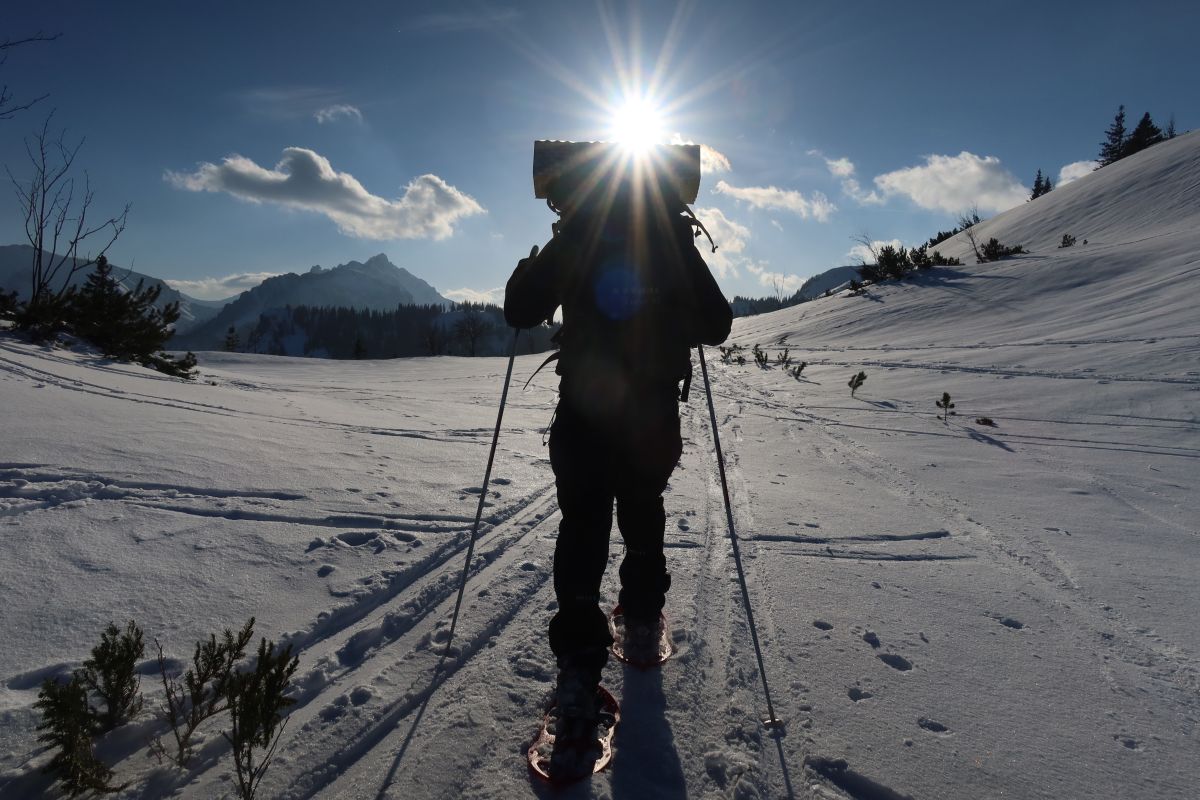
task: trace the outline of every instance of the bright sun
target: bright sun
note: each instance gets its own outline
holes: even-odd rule
[[[652,146],[665,140],[665,131],[663,115],[660,109],[643,97],[628,97],[620,105],[614,109],[610,124],[609,137],[634,152],[644,152]]]

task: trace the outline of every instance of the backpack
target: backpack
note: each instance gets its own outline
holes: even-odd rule
[[[691,332],[697,328],[692,275],[697,268],[707,270],[693,243],[693,226],[704,228],[682,202],[670,207],[660,196],[656,202],[611,201],[600,209],[587,209],[566,216],[555,228],[555,238],[559,240],[560,298],[564,323],[554,339],[561,349],[541,365],[557,360],[556,370],[573,389],[584,395],[621,397],[662,390],[676,391],[683,380],[679,398],[686,401],[692,371],[690,349],[700,341]]]

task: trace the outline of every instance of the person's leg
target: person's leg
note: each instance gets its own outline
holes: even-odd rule
[[[570,667],[584,671],[597,684],[607,658],[607,649],[612,642],[606,616],[599,606],[600,587],[607,561],[614,499],[608,474],[609,453],[588,426],[565,403],[560,405],[550,436],[550,456],[555,475],[561,518],[554,558],[554,586],[559,607],[550,624],[549,639],[560,668]]]
[[[632,430],[635,435],[628,439],[623,457],[625,464],[616,470],[621,476],[616,487],[618,525],[627,550],[620,568],[621,587],[619,599],[627,621],[655,622],[665,603],[665,595],[671,584],[664,554],[664,542],[666,519],[662,495],[682,451],[677,405],[673,396],[665,399],[656,398],[643,404],[641,418]]]

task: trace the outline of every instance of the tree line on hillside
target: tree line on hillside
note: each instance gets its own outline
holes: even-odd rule
[[[1132,131],[1127,131],[1126,122],[1125,105],[1120,105],[1117,114],[1105,133],[1105,140],[1101,143],[1097,168],[1109,165],[1158,143],[1176,137],[1174,115],[1170,119],[1165,132],[1155,124],[1149,112],[1145,112]],[[1033,200],[1050,192],[1054,187],[1050,176],[1043,176],[1040,167],[1036,174],[1029,200]]]
[[[382,359],[402,357],[447,355],[480,356],[506,355],[511,349],[512,331],[504,321],[503,310],[497,305],[465,302],[447,309],[440,305],[403,305],[388,311],[337,307],[288,306],[263,313],[243,334],[233,327],[227,331],[223,346],[226,350],[282,355],[297,355],[344,359]],[[551,340],[560,326],[544,324],[520,334],[519,349],[522,353],[543,352],[556,346]]]
[[[1131,132],[1126,132],[1125,121],[1125,106],[1122,104],[1106,132],[1105,139],[1101,144],[1098,160],[1101,167],[1109,165],[1158,143],[1176,137],[1174,117],[1172,116],[1165,132],[1154,123],[1149,112],[1145,113]]]

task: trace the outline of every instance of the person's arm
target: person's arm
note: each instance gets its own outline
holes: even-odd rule
[[[558,282],[560,273],[557,263],[558,246],[553,238],[540,253],[536,245],[532,248],[529,257],[520,260],[506,287],[504,306],[505,320],[510,326],[521,329],[534,327],[551,318],[560,303]]]

